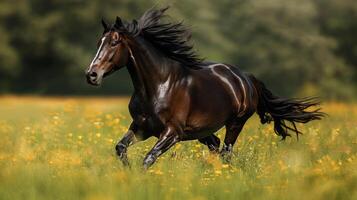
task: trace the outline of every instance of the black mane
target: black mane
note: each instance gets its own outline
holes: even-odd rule
[[[141,18],[138,21],[134,20],[131,22],[122,22],[118,17],[114,26],[117,30],[125,33],[135,37],[140,35],[153,44],[154,47],[162,51],[166,55],[170,58],[177,61],[181,63],[185,66],[192,68],[199,68],[202,64],[203,59],[200,58],[193,49],[193,45],[188,43],[191,37],[190,31],[184,26],[182,22],[177,23],[169,22],[161,22],[161,19],[166,16],[164,14],[168,7],[160,9],[151,9],[145,12]]]

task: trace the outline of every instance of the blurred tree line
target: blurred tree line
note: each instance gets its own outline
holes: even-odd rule
[[[132,85],[125,69],[106,79],[101,89],[94,88],[86,84],[84,73],[96,51],[96,44],[102,32],[100,21],[102,17],[112,22],[116,15],[128,20],[139,17],[145,10],[155,5],[172,5],[168,12],[173,21],[183,20],[192,28],[194,44],[200,55],[210,60],[234,64],[256,75],[278,94],[287,96],[318,95],[335,99],[347,99],[355,97],[357,86],[357,4],[354,0],[203,0],[198,1],[186,0],[166,1],[144,0],[0,0],[0,93],[63,94],[75,95],[82,94],[130,94]]]

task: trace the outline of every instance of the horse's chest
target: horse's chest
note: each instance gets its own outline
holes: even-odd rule
[[[159,132],[164,126],[162,122],[160,121],[158,116],[152,110],[152,109],[147,108],[143,105],[139,103],[129,105],[129,109],[133,119],[136,124],[142,129],[149,132]]]
[[[141,113],[143,114],[139,114],[134,117],[134,121],[141,127],[146,127],[146,129],[154,129],[154,128],[158,122],[152,115],[148,115],[147,113]]]

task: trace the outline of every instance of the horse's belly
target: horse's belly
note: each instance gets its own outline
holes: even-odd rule
[[[228,104],[223,101],[222,104],[224,105],[219,105],[219,103],[212,102],[206,106],[202,105],[203,103],[199,105],[194,106],[190,113],[186,122],[185,133],[187,138],[192,139],[199,139],[210,135],[217,131],[225,125],[227,121],[230,117],[232,113],[232,108],[229,106],[224,106]]]
[[[200,139],[208,136],[211,135],[217,131],[224,126],[222,124],[221,126],[213,127],[203,127],[199,128],[189,127],[189,126],[184,129],[184,133],[181,139],[184,140],[191,140]]]

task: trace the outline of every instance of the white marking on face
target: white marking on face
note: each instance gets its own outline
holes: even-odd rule
[[[101,40],[101,43],[94,58],[93,59],[90,65],[90,69],[89,67],[88,72],[90,72],[92,68],[95,61],[96,61],[99,55],[100,57],[102,53],[101,53],[104,42],[106,38],[107,37],[103,37]]]
[[[168,91],[169,90],[170,76],[169,76],[167,80],[163,83],[161,83],[158,87],[158,97],[159,99],[164,98]]]
[[[223,64],[213,64],[208,66],[211,70],[215,76],[216,76],[226,84],[227,84],[232,92],[233,95],[238,106],[238,112],[240,109],[240,103],[233,86],[232,85],[227,78],[216,72],[214,68],[217,66],[222,66],[231,72],[239,81],[242,87],[244,98],[243,102],[244,110],[246,109],[246,105],[245,101],[246,97],[246,93],[244,84],[241,78],[234,73],[229,67]]]

